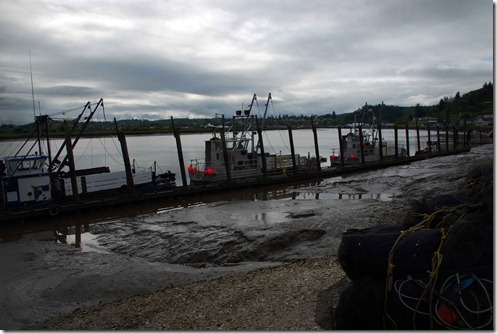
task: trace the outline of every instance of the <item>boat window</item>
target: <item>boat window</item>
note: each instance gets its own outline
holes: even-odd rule
[[[246,140],[241,140],[238,145],[238,148],[241,148],[246,149],[248,146],[248,142],[250,141]]]

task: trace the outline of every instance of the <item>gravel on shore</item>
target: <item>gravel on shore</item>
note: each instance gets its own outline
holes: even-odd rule
[[[58,317],[46,324],[45,330],[322,330],[315,322],[316,301],[318,293],[336,283],[345,276],[335,258],[314,260],[304,260],[278,266],[259,269],[246,273],[229,275],[214,279],[181,286],[172,286],[160,290],[81,310],[77,310],[69,315]],[[340,291],[336,292],[337,299]]]
[[[319,259],[296,260],[285,264],[257,269],[252,271],[226,275],[192,283],[171,285],[167,287],[114,301],[76,310],[72,313],[56,317],[36,328],[24,328],[26,329],[61,330],[323,330],[316,322],[316,304],[319,293],[332,287],[333,304],[337,302],[346,276],[337,261],[336,256],[332,255]],[[362,218],[384,223],[397,223],[402,221],[409,209],[409,201],[418,199],[455,192],[464,180],[469,168],[479,163],[493,163],[493,157],[487,153],[493,154],[493,145],[482,149],[471,156],[449,157],[445,159],[439,159],[425,166],[420,164],[409,166],[409,170],[382,171],[384,179],[393,178],[394,185],[404,190],[391,202],[383,202],[369,201],[369,210],[373,203],[377,203],[376,210],[362,211],[356,209],[354,219]],[[428,169],[417,175],[411,176],[420,166]],[[363,181],[377,183],[381,178]],[[459,159],[457,164],[453,163],[455,158]],[[342,209],[335,207],[336,213]]]

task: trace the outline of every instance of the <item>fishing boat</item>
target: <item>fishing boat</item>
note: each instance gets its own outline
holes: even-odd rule
[[[57,203],[63,201],[91,198],[101,195],[107,196],[111,193],[120,193],[132,191],[147,191],[171,188],[175,186],[175,175],[169,171],[157,175],[157,168],[156,163],[149,169],[138,170],[133,159],[133,167],[129,163],[129,158],[127,154],[122,156],[129,166],[126,171],[119,171],[111,172],[108,166],[85,169],[76,169],[72,150],[95,113],[99,108],[103,108],[103,98],[92,111],[89,101],[74,123],[66,138],[56,154],[52,157],[48,130],[50,117],[46,115],[35,116],[35,122],[36,128],[15,155],[4,157],[0,162],[0,184],[4,210],[13,210],[46,207],[50,207],[50,213],[55,216],[58,212]],[[76,125],[81,119],[85,119],[84,125]],[[27,143],[32,143],[31,147],[24,150]],[[120,141],[124,139],[125,135],[121,134]],[[79,133],[73,133],[80,127]],[[64,150],[67,154],[62,158]],[[75,134],[74,140],[69,139]],[[28,152],[21,155],[23,150]],[[125,149],[125,143],[121,145]],[[34,151],[37,146],[38,150]]]
[[[204,159],[191,159],[188,169],[191,184],[206,183],[216,183],[228,180],[254,180],[266,174],[279,174],[283,175],[294,166],[294,160],[297,167],[306,165],[307,159],[297,154],[293,155],[271,154],[264,152],[262,136],[262,132],[269,104],[272,99],[270,92],[265,107],[264,113],[259,125],[259,119],[257,115],[252,114],[252,108],[257,99],[255,93],[247,109],[236,111],[232,119],[232,123],[228,129],[224,131],[224,115],[222,125],[218,126],[209,125],[213,131],[211,139],[205,141],[205,154]]]
[[[440,150],[440,146],[438,142],[433,140],[431,140],[426,142],[426,146],[425,148],[418,151],[416,151],[415,155],[427,154],[428,153],[436,152]]]
[[[383,138],[379,139],[379,131],[375,128],[376,120],[374,114],[371,109],[367,109],[367,103],[366,105],[366,110],[373,115],[372,124],[369,129],[364,130],[362,129],[363,123],[357,123],[355,119],[353,125],[350,129],[350,132],[340,138],[340,148],[332,148],[332,153],[330,156],[330,161],[331,165],[352,164],[373,162],[381,160],[381,157],[386,157],[395,155],[396,150],[399,157],[407,157],[407,150],[402,147],[397,147],[397,151],[393,145],[388,145],[387,141]]]

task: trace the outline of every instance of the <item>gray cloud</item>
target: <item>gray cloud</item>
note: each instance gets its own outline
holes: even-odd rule
[[[491,1],[441,0],[383,0],[374,2],[362,0],[300,1],[296,0],[222,1],[146,1],[138,2],[106,1],[75,1],[49,0],[42,2],[5,0],[0,7],[0,123],[26,123],[33,119],[28,50],[31,52],[36,101],[40,102],[42,111],[49,114],[104,98],[108,117],[127,118],[212,117],[216,112],[229,115],[243,103],[248,104],[254,92],[263,102],[271,91],[277,113],[314,114],[351,112],[367,102],[406,105],[436,103],[441,97],[476,89],[493,78],[493,5]]]

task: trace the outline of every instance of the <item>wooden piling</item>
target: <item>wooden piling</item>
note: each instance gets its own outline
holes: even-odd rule
[[[182,179],[183,187],[187,187],[187,183],[186,176],[185,167],[182,149],[180,134],[179,129],[175,129],[174,123],[173,116],[171,116],[171,122],[172,126],[173,134],[175,138],[176,142],[178,157],[180,168],[181,175]]]
[[[337,129],[338,131],[339,143],[340,157],[341,165],[343,166],[345,165],[344,156],[344,150],[343,146],[342,137],[341,127],[339,125]]]
[[[316,116],[314,115],[315,116],[311,116],[311,122],[314,140],[315,151],[316,157],[316,166],[318,171],[322,170],[321,169],[321,164],[319,151],[318,140],[316,122]]]
[[[360,145],[361,163],[365,163],[364,143],[363,133],[362,130],[362,126],[358,126],[359,133]]]
[[[448,125],[445,126],[446,134],[446,150],[448,153],[449,149],[449,129]]]
[[[409,126],[407,123],[405,128],[406,138],[406,143],[407,157],[411,156],[410,155],[410,151],[409,134]]]
[[[228,182],[231,182],[231,175],[230,160],[228,155],[226,142],[225,135],[225,119],[223,114],[222,117],[222,126],[220,130],[220,133],[222,145],[223,156],[225,167],[226,174]]]
[[[395,148],[394,146],[395,152],[395,157],[397,160],[399,156],[398,155],[398,128],[396,124],[394,124],[394,142]]]
[[[77,248],[81,248],[82,234],[82,224],[80,223],[76,223],[75,230],[75,245]]]
[[[381,123],[379,116],[377,119],[377,124],[379,140],[379,153],[380,161],[383,161],[383,147]]]
[[[74,158],[73,151],[73,147],[71,141],[71,135],[69,131],[68,130],[67,123],[68,122],[64,121],[64,125],[66,132],[65,143],[67,154],[67,158],[69,166],[69,173],[70,177],[73,196],[73,197],[76,201],[79,200],[79,196],[77,184],[76,171]]]
[[[431,142],[431,136],[430,129],[429,120],[427,120],[427,126],[428,142],[428,152],[431,153],[432,153]]]
[[[453,149],[456,150],[458,146],[458,135],[457,130],[455,126],[454,125],[452,129],[453,133]]]
[[[417,119],[416,120],[416,129],[417,145],[417,150],[418,152],[421,151],[420,138],[419,127]]]
[[[82,193],[85,194],[87,193],[87,185],[86,176],[81,176],[80,180],[81,180]]]
[[[265,156],[263,140],[262,134],[262,130],[259,124],[258,119],[259,118],[255,117],[256,122],[256,126],[258,135],[258,141],[261,152],[262,170],[264,178],[267,178],[267,167],[266,156]]]
[[[437,151],[441,151],[440,136],[440,129],[438,125],[436,126],[437,136]]]
[[[124,132],[120,131],[119,130],[118,128],[116,119],[114,118],[115,125],[118,138],[119,141],[121,146],[121,149],[123,157],[123,161],[125,168],[126,177],[127,183],[127,190],[130,192],[134,192],[135,189],[134,184],[133,176],[130,161],[128,149]]]
[[[288,125],[289,140],[290,144],[291,153],[293,170],[293,174],[296,175],[297,173],[297,165],[296,161],[295,152],[294,146],[292,129],[290,125]]]

